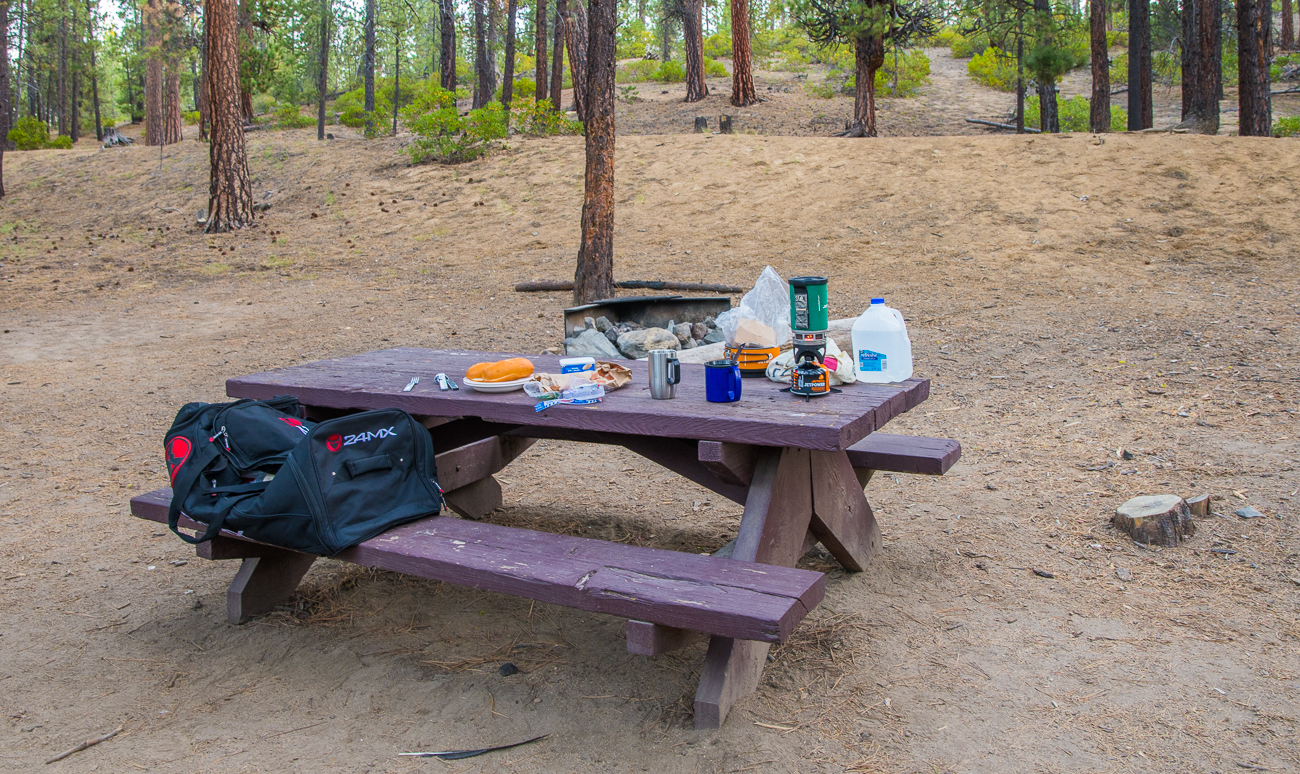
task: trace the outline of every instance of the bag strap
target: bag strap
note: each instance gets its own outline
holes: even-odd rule
[[[177,477],[173,482],[173,496],[169,507],[168,525],[171,530],[184,541],[191,544],[197,544],[210,540],[220,532],[225,517],[224,513],[213,519],[202,536],[195,538],[180,531],[178,527],[181,503],[188,494],[209,464],[219,456],[219,452],[214,443],[208,443],[199,450],[195,458],[181,468]]]

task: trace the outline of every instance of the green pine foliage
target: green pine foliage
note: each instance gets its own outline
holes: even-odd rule
[[[1090,100],[1086,97],[1077,95],[1066,99],[1058,99],[1058,110],[1062,132],[1090,132]],[[1036,128],[1041,124],[1040,111],[1040,102],[1037,95],[1026,96],[1024,126]],[[1124,132],[1127,128],[1127,112],[1112,102],[1110,106],[1110,132]]]

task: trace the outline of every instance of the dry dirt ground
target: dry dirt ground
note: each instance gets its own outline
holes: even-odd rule
[[[960,438],[965,456],[945,478],[879,476],[866,490],[884,530],[884,548],[865,572],[847,575],[813,555],[806,564],[829,572],[827,598],[769,664],[762,685],[716,732],[694,732],[690,709],[703,646],[648,660],[625,653],[621,621],[321,560],[290,607],[240,628],[224,622],[224,593],[235,566],[199,560],[172,534],[128,515],[129,497],[166,484],[160,441],[175,411],[188,400],[221,401],[225,377],[396,345],[536,351],[559,341],[564,294],[515,294],[517,280],[572,276],[584,155],[580,138],[525,139],[468,166],[407,168],[393,140],[318,143],[307,131],[249,135],[256,199],[273,205],[255,228],[220,237],[197,234],[193,214],[207,203],[205,146],[9,153],[0,229],[0,755],[12,771],[883,772],[1287,771],[1299,769],[1300,584],[1296,189],[1296,141],[1159,135],[841,139],[754,136],[624,136],[617,141],[617,276],[751,283],[767,263],[784,275],[828,274],[834,318],[853,315],[879,294],[907,315],[920,375],[932,379],[932,399],[890,425],[889,431]],[[503,473],[507,505],[492,520],[647,545],[709,551],[734,534],[740,509],[628,453],[545,441]],[[1216,511],[1183,546],[1145,550],[1108,528],[1108,515],[1129,496],[1214,493]],[[548,733],[537,745],[454,763],[396,757],[399,752],[502,744]],[[52,766],[47,758],[121,726],[122,734]],[[1232,513],[1248,504],[1266,515],[1249,521]],[[500,677],[504,660],[523,672]]]

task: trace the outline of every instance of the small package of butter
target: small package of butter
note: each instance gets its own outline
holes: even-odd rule
[[[576,357],[572,358],[560,358],[561,374],[569,374],[595,370],[596,365],[594,357]]]

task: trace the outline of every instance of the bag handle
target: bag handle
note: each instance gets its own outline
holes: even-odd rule
[[[387,453],[374,456],[347,461],[344,465],[348,472],[350,478],[355,478],[363,474],[377,470],[387,470],[394,467],[391,457]]]
[[[199,450],[197,455],[188,466],[183,466],[176,479],[172,482],[173,494],[168,513],[168,527],[184,541],[195,545],[210,540],[220,532],[225,518],[225,513],[214,519],[202,536],[195,538],[180,531],[178,525],[181,512],[180,501],[192,488],[209,464],[219,456],[219,452],[214,444],[210,442]],[[177,492],[182,493],[178,499]]]

